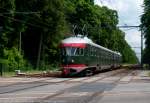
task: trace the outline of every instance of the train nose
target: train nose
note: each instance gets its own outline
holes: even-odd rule
[[[69,57],[66,57],[62,59],[62,63],[65,64],[69,64],[75,61],[73,60]]]

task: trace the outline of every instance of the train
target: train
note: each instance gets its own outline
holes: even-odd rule
[[[103,70],[108,69],[116,68],[121,66],[122,57],[120,53],[118,52],[113,51],[97,44],[95,43],[90,39],[86,36],[80,35],[74,35],[62,40],[60,44],[60,55],[61,65],[62,75],[65,76],[70,76],[77,75],[88,76],[94,74],[94,72]]]

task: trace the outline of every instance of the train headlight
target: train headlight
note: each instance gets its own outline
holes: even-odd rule
[[[71,62],[74,63],[74,60],[72,58]]]

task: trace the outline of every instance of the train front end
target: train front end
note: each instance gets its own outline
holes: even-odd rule
[[[62,41],[60,46],[61,54],[61,61],[62,75],[65,76],[72,76],[77,74],[84,70],[86,67],[86,66],[83,59],[84,57],[84,49],[86,46],[86,44],[81,40],[83,39],[75,37],[71,37],[69,38],[68,38]]]

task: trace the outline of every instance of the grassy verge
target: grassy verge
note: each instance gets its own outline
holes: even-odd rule
[[[15,76],[15,72],[3,72],[3,76],[1,77],[11,77]]]
[[[150,71],[148,74],[149,78],[150,76]]]
[[[21,73],[32,74],[38,74],[46,72],[54,72],[59,71],[59,68],[53,68],[49,70],[36,70],[30,69],[32,70],[22,71],[21,69]],[[14,72],[3,72],[3,76],[1,77],[12,77],[16,76],[15,70]]]

